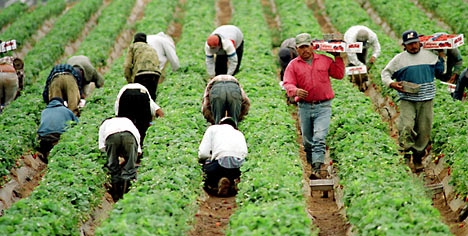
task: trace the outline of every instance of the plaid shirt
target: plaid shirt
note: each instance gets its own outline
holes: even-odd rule
[[[49,87],[52,80],[58,72],[59,73],[68,73],[72,74],[75,78],[80,92],[80,97],[82,94],[82,87],[81,76],[75,71],[71,65],[67,64],[59,64],[55,66],[54,66],[49,75],[46,81],[45,87],[43,93],[43,98],[44,102],[48,103],[49,101]]]
[[[236,78],[230,75],[219,75],[210,80],[205,90],[202,103],[202,112],[206,120],[211,123],[214,124],[214,119],[213,115],[211,111],[211,106],[209,97],[211,89],[214,83],[218,81],[233,81],[237,84],[239,85],[241,92],[242,97],[241,112],[238,121],[241,121],[248,112],[250,105],[250,101],[243,89]]]

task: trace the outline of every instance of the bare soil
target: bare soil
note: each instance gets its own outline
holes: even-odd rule
[[[387,35],[391,37],[392,39],[401,41],[399,34],[396,34],[391,27],[384,19],[379,16],[377,12],[373,9],[372,5],[366,0],[355,0],[362,5],[360,6],[365,9],[367,13],[376,24],[380,25]]]
[[[233,8],[232,10],[231,0],[217,0],[216,3],[216,14],[215,25],[218,26],[229,24],[230,20],[231,20]]]
[[[453,32],[452,28],[442,20],[434,13],[429,10],[428,10],[421,5],[418,0],[409,0],[422,11],[425,13],[428,18],[436,22],[438,26],[444,29],[447,33]]]

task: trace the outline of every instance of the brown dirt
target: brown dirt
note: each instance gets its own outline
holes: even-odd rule
[[[217,1],[216,2],[216,14],[215,25],[218,26],[229,24],[230,21],[232,16],[232,8],[231,1],[229,0],[219,0]]]
[[[235,196],[223,198],[221,197],[211,196],[205,192],[202,200],[198,200],[199,209],[195,216],[196,218],[196,222],[193,229],[187,235],[194,236],[214,236],[225,235],[224,231],[227,227],[229,223],[229,218],[237,207],[236,204],[236,200]]]
[[[355,0],[359,3],[360,3],[362,8],[366,10],[367,13],[376,24],[380,25],[387,35],[391,37],[391,38],[395,40],[399,40],[400,43],[401,41],[401,37],[400,39],[399,34],[396,34],[387,22],[379,16],[377,12],[373,9],[371,4],[366,0]]]
[[[414,5],[418,7],[421,11],[425,13],[428,18],[436,22],[439,27],[443,28],[446,32],[451,33],[449,32],[454,32],[452,28],[442,20],[434,13],[428,10],[421,5],[418,1],[419,0],[410,0]]]
[[[272,42],[273,46],[277,47],[280,46],[281,42],[280,27],[280,21],[279,16],[277,13],[277,9],[274,0],[261,0],[262,8],[263,6],[264,17],[270,29],[272,37]]]

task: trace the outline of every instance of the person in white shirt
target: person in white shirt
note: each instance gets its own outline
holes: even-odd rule
[[[208,193],[223,196],[231,195],[236,193],[236,184],[239,180],[240,176],[240,168],[243,163],[248,152],[244,135],[237,128],[235,121],[230,117],[224,117],[218,124],[208,127],[199,146],[198,159],[203,166],[203,170],[205,174],[205,189]]]
[[[127,193],[130,186],[131,180],[136,179],[136,166],[137,154],[142,152],[140,142],[140,134],[132,121],[124,117],[115,117],[104,120],[99,129],[99,138],[98,142],[100,151],[107,153],[107,164],[111,177],[111,183],[112,187],[110,192],[114,200],[115,201],[123,197],[123,193]],[[119,156],[124,159],[122,166],[119,160]]]
[[[242,60],[244,39],[243,38],[243,34],[239,28],[233,25],[222,25],[215,29],[207,39],[205,43],[206,66],[208,75],[212,78],[218,75],[222,74],[235,75],[238,71]]]
[[[381,50],[377,35],[370,29],[368,27],[360,25],[350,27],[345,33],[344,36],[344,41],[348,43],[363,42],[363,49],[362,53],[347,53],[349,65],[359,66],[366,65],[368,49],[372,47],[372,55],[369,60],[369,64],[373,64],[380,54]]]
[[[172,71],[176,71],[180,66],[178,57],[176,53],[176,49],[175,44],[172,38],[168,35],[163,32],[159,32],[158,34],[154,35],[147,35],[147,42],[150,46],[156,50],[160,64],[160,69],[162,72],[168,60],[171,63]]]
[[[146,135],[146,132],[150,125],[150,122],[156,117],[163,117],[164,115],[162,110],[151,98],[151,96],[145,86],[138,83],[131,83],[124,86],[120,89],[119,93],[115,102],[115,115],[119,117],[126,117],[134,123],[140,134],[140,145],[143,146],[144,139]],[[142,153],[138,157],[137,163],[140,163],[142,157]]]

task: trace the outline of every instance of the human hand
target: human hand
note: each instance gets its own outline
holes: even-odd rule
[[[401,80],[400,82],[394,82],[390,84],[390,87],[400,92],[405,92],[405,89],[404,91],[403,86]]]
[[[331,52],[329,53],[335,57],[340,57],[341,55],[341,53],[339,52]]]
[[[374,64],[374,63],[376,59],[374,56],[372,56],[369,61],[369,64]]]
[[[303,99],[307,98],[308,94],[308,92],[306,90],[298,88],[296,91],[296,95],[300,98]]]
[[[164,117],[164,111],[163,113],[162,109],[158,109],[157,111],[156,109],[156,117]]]
[[[454,73],[447,82],[450,83],[452,83],[452,85],[455,81],[458,75],[455,73]]]

